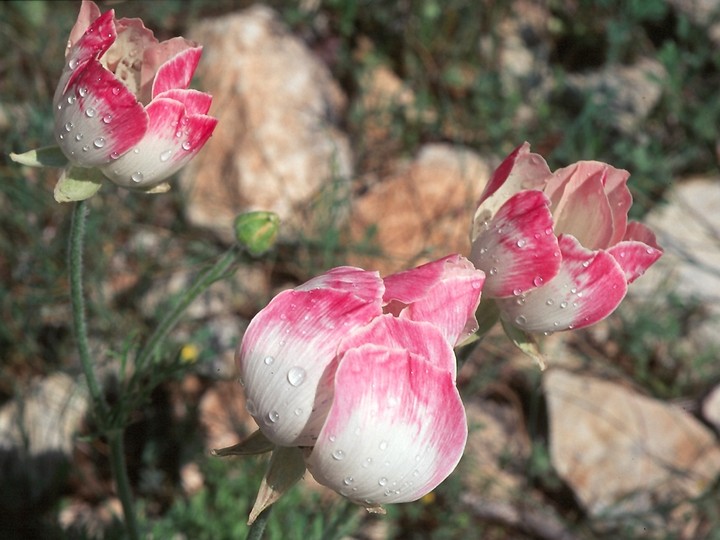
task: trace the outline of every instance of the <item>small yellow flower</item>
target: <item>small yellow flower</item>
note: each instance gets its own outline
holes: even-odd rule
[[[194,343],[190,343],[183,346],[180,352],[180,358],[183,363],[192,363],[196,362],[199,356],[199,348]]]

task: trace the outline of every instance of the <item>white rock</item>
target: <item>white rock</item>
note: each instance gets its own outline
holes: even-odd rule
[[[659,525],[668,517],[663,509],[702,494],[716,479],[720,471],[720,448],[714,434],[693,417],[677,407],[647,397],[614,383],[551,368],[544,373],[543,380],[550,420],[550,447],[552,463],[558,473],[574,491],[579,501],[592,517],[611,522],[635,515],[645,515]]]
[[[187,217],[194,224],[210,228],[225,240],[231,240],[233,219],[239,212],[251,210],[272,210],[279,214],[284,223],[281,234],[286,235],[306,219],[309,201],[322,189],[335,185],[345,185],[352,173],[352,159],[347,139],[335,125],[345,105],[345,98],[327,68],[297,37],[293,36],[270,7],[256,5],[239,13],[201,22],[190,30],[190,37],[204,45],[203,56],[197,72],[203,90],[213,94],[211,113],[220,119],[215,133],[203,150],[182,173],[181,180],[188,193]]]
[[[705,399],[702,404],[702,412],[704,419],[711,423],[718,433],[720,433],[720,385],[715,387]]]

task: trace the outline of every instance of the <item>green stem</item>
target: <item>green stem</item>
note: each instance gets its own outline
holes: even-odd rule
[[[273,506],[271,505],[261,512],[251,526],[246,537],[246,540],[261,540],[263,536],[267,523],[269,516]]]
[[[128,536],[130,540],[140,540],[139,528],[136,517],[125,457],[123,435],[125,429],[113,429],[108,434],[108,442],[110,447],[111,463],[113,476],[115,480],[117,493],[122,505]]]
[[[69,250],[70,291],[76,343],[81,363],[96,414],[102,428],[108,420],[108,406],[94,372],[89,347],[83,287],[83,248],[87,213],[88,209],[86,201],[79,201],[74,205],[71,224]]]
[[[243,249],[236,245],[228,250],[212,267],[204,271],[197,279],[194,285],[183,294],[168,313],[160,322],[138,355],[135,366],[143,366],[156,352],[169,333],[178,322],[186,308],[213,283],[225,277],[230,269],[238,260]]]
[[[88,208],[86,201],[79,201],[74,206],[70,231],[69,256],[70,289],[75,337],[82,367],[92,400],[93,411],[98,421],[100,430],[107,433],[110,449],[112,470],[123,509],[129,540],[139,540],[140,536],[135,514],[125,460],[123,445],[123,429],[114,429],[107,432],[107,427],[111,422],[111,412],[94,372],[89,346],[83,285],[83,248]]]

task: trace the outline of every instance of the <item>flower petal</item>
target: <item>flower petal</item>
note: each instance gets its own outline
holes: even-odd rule
[[[582,245],[589,249],[603,249],[609,247],[614,233],[613,216],[605,189],[604,182],[609,166],[599,162],[582,161],[556,171],[548,183],[546,193],[552,202],[552,212],[555,223],[555,231],[557,235],[570,234],[580,241]]]
[[[553,221],[548,207],[549,201],[542,192],[535,190],[528,190],[516,194],[506,201],[492,220],[485,224],[473,242],[470,259],[476,267],[484,271],[486,275],[484,294],[490,297],[505,297],[517,295],[540,286],[554,277],[560,268],[561,259],[557,238],[553,232]]]
[[[628,223],[628,213],[633,201],[632,196],[626,185],[630,175],[628,171],[621,169],[617,169],[611,166],[607,166],[604,182],[604,187],[613,217],[613,221],[614,233],[608,244],[610,246],[615,245],[623,239]]]
[[[528,332],[552,332],[588,326],[604,318],[614,311],[624,297],[627,291],[627,284],[623,270],[612,255],[604,251],[593,251],[585,249],[576,239],[569,235],[562,235],[558,241],[562,255],[562,264],[557,276],[540,288],[518,297],[498,300],[498,305],[505,320]]]
[[[377,344],[367,344],[347,351],[341,361],[335,377],[336,393],[325,425],[313,450],[306,459],[308,468],[318,482],[361,504],[371,506],[417,500],[432,490],[454,470],[462,454],[467,437],[467,426],[463,406],[451,374],[432,365],[427,357]],[[422,325],[431,331],[426,336],[427,340],[445,343],[447,356],[452,356],[452,352],[442,336],[429,325]],[[393,319],[408,328],[418,324],[411,321]]]
[[[82,0],[81,7],[77,19],[70,33],[65,54],[66,58],[68,56],[72,47],[83,35],[91,24],[100,17],[101,13],[97,5],[93,2],[89,0]]]
[[[169,98],[184,104],[188,115],[196,114],[203,115],[209,111],[212,101],[212,96],[199,90],[189,89],[171,89],[160,94],[157,98]]]
[[[478,203],[478,208],[474,217],[471,239],[474,240],[481,230],[483,223],[491,219],[503,204],[512,196],[519,191],[531,189],[542,189],[551,173],[547,164],[540,154],[530,153],[530,144],[525,142],[511,153],[496,170],[484,190]]]
[[[56,106],[55,113],[55,138],[63,152],[73,164],[85,167],[96,167],[104,165],[126,152],[140,141],[147,130],[149,119],[142,106],[128,90],[106,69],[96,60],[91,60],[76,72]]]
[[[77,41],[72,46],[66,54],[66,62],[54,95],[53,102],[56,107],[59,103],[62,95],[66,93],[66,88],[71,81],[81,73],[85,65],[92,59],[97,59],[110,47],[117,37],[113,9],[101,15],[91,24]]]
[[[205,115],[187,114],[184,104],[169,98],[157,98],[147,106],[146,111],[149,117],[149,125],[144,137],[133,149],[102,169],[104,174],[115,183],[124,187],[146,190],[156,185],[180,169],[196,155],[211,135],[217,123],[217,119]]]
[[[318,280],[313,288],[286,291],[278,295],[251,322],[244,336],[236,358],[241,378],[245,384],[248,411],[253,415],[264,434],[275,443],[284,446],[312,446],[319,433],[332,400],[336,352],[340,341],[357,327],[363,326],[381,313],[382,282],[377,274],[356,269],[344,269],[328,279],[332,284],[341,273],[344,285],[337,288],[324,288]],[[362,290],[352,287],[353,281],[360,284],[370,283],[371,287]],[[373,290],[373,283],[375,294],[368,294],[367,290]]]
[[[384,301],[390,303],[386,310],[415,321],[426,321],[433,324],[443,333],[450,344],[455,345],[477,330],[475,312],[478,306],[485,277],[482,271],[476,270],[470,261],[459,255],[451,255],[439,260],[431,262],[416,268],[389,276],[384,279],[386,290],[384,296]]]
[[[152,99],[169,89],[184,89],[188,87],[199,62],[202,51],[202,46],[187,48],[193,43],[181,38],[174,39],[164,42],[146,52],[146,58],[143,69],[147,63],[147,68],[157,72],[152,85]]]
[[[631,283],[645,272],[662,255],[663,251],[658,245],[654,233],[647,227],[637,222],[629,222],[624,240],[608,250],[624,271],[627,282]]]

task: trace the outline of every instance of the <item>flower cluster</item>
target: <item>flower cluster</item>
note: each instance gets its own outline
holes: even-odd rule
[[[93,2],[85,0],[69,38],[64,68],[54,96],[55,136],[59,147],[73,166],[99,169],[106,178],[123,187],[147,191],[153,189],[192,159],[203,146],[214,130],[217,120],[207,114],[212,100],[209,94],[188,88],[203,48],[181,37],[159,43],[139,19],[115,19],[113,9],[103,14]]]

